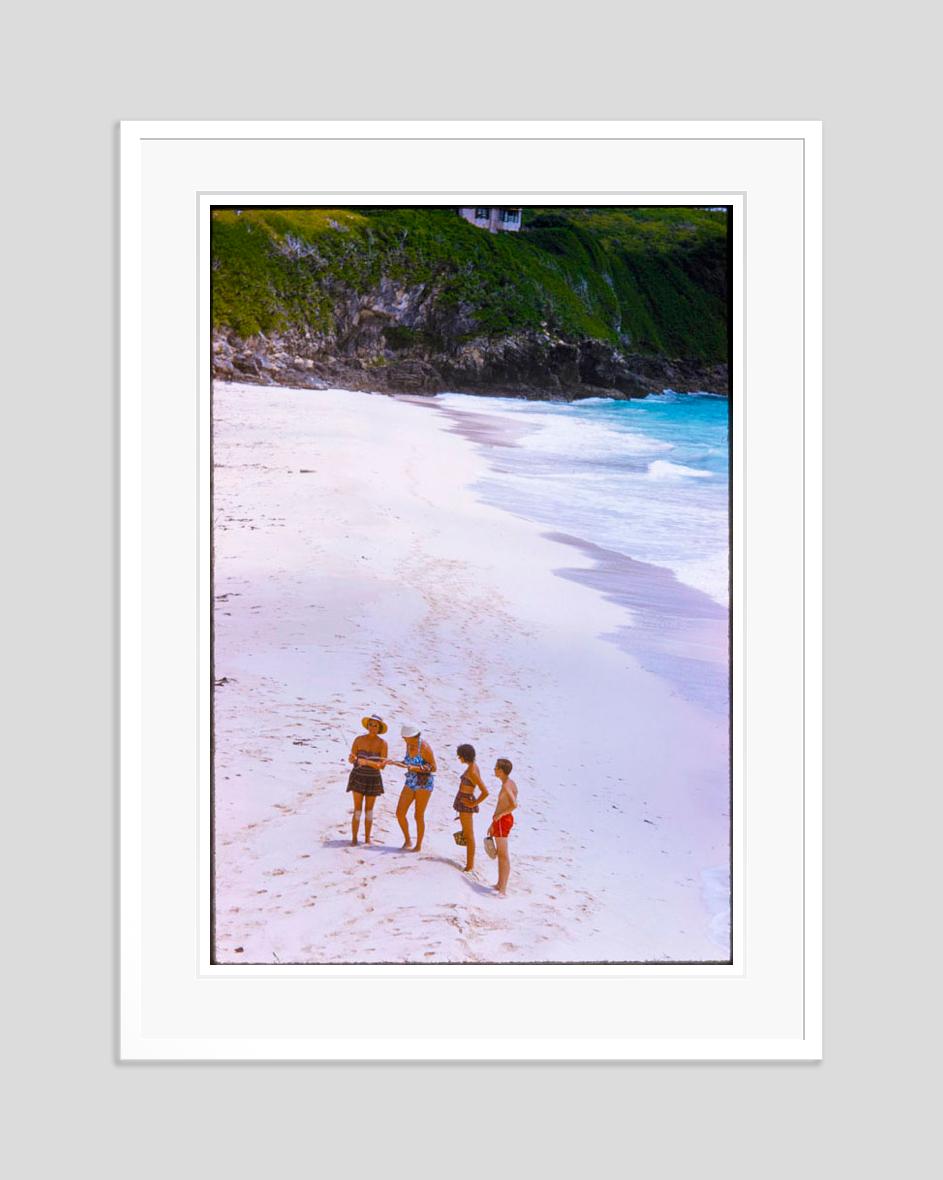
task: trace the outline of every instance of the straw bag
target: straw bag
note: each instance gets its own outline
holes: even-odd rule
[[[453,833],[453,838],[456,844],[460,846],[466,846],[467,842],[464,832],[460,830]]]
[[[497,858],[497,850],[494,838],[490,835],[487,835],[484,841],[485,850],[489,857],[493,859]]]

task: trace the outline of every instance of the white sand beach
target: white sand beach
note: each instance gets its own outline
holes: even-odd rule
[[[457,433],[447,414],[405,399],[343,391],[312,391],[216,383],[214,394],[215,692],[215,928],[217,961],[227,963],[631,962],[724,960],[729,816],[726,786],[716,772],[727,761],[727,721],[680,694],[670,680],[645,669],[627,647],[603,638],[626,628],[628,608],[584,580],[554,570],[594,570],[594,556],[475,496],[488,444]],[[386,718],[391,757],[402,757],[401,721],[416,721],[439,764],[421,853],[403,852],[394,812],[404,772],[385,770],[386,793],[376,804],[373,845],[351,847],[347,755],[365,713]],[[493,893],[496,869],[482,848],[497,789],[475,819],[479,845],[475,874],[462,874],[452,803],[461,769],[454,747],[472,742],[487,783],[496,757],[510,757],[521,797],[511,838],[512,874],[507,898]]]

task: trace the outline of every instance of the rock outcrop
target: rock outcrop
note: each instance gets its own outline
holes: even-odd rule
[[[681,392],[701,391],[728,394],[728,366],[626,352],[596,340],[569,342],[538,331],[498,337],[474,337],[448,349],[425,342],[404,345],[395,330],[403,326],[367,308],[352,324],[344,344],[303,332],[266,333],[244,340],[229,330],[216,331],[213,341],[213,374],[217,379],[304,388],[345,388],[392,393],[431,394],[448,391],[570,400],[594,396],[633,398],[669,389]]]

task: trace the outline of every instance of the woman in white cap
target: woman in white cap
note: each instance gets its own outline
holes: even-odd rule
[[[357,845],[361,814],[364,807],[364,799],[368,801],[365,813],[365,843],[369,845],[371,841],[374,799],[384,793],[381,771],[386,762],[388,747],[380,735],[386,733],[388,727],[381,717],[375,714],[362,718],[362,725],[367,733],[354,739],[348,760],[353,766],[349,776],[347,791],[353,793],[354,805],[352,816],[352,845]]]
[[[417,852],[421,850],[425,830],[424,815],[434,787],[434,773],[437,768],[434,755],[428,744],[422,739],[419,727],[407,722],[401,726],[401,732],[406,744],[406,754],[403,760],[391,764],[403,767],[407,772],[404,786],[399,798],[396,815],[404,836],[404,849],[410,849]],[[416,841],[414,846],[410,836],[407,815],[409,808],[415,802]]]

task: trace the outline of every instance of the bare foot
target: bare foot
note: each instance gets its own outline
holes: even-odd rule
[[[355,836],[351,841],[351,846],[357,846],[358,844],[358,840]]]
[[[410,840],[407,840],[402,846],[402,850],[412,850],[412,844]]]
[[[409,850],[416,852],[420,852],[422,847],[421,844],[418,844],[413,847]]]

